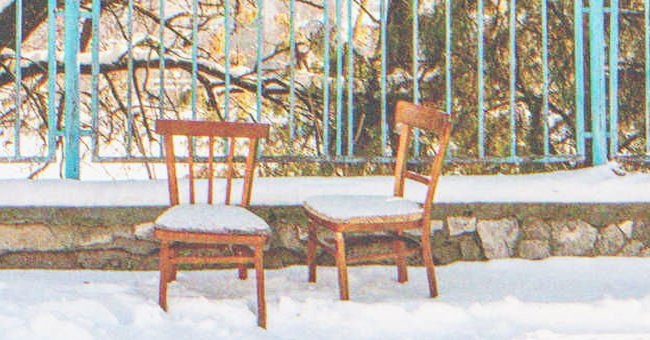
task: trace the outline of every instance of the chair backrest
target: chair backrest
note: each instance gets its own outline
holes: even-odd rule
[[[395,117],[398,130],[400,135],[395,170],[395,178],[394,195],[402,197],[404,193],[405,178],[411,179],[424,184],[428,186],[427,194],[424,203],[424,208],[425,220],[430,216],[432,202],[434,197],[437,184],[442,168],[444,158],[451,133],[453,124],[451,115],[440,111],[427,104],[418,105],[404,101],[399,101],[396,106]],[[433,158],[429,177],[407,170],[408,153],[413,127],[436,134],[438,138],[438,144]]]
[[[206,160],[208,166],[207,171],[208,188],[207,193],[207,203],[213,204],[214,178],[214,156],[215,138],[227,138],[229,142],[227,157],[225,204],[230,204],[230,200],[234,167],[235,140],[240,138],[249,140],[248,151],[245,162],[245,169],[241,203],[242,207],[248,207],[250,203],[258,143],[260,138],[267,138],[269,131],[269,125],[265,124],[232,122],[193,121],[188,120],[156,120],[156,132],[163,136],[164,150],[168,175],[168,185],[171,205],[179,205],[179,191],[177,173],[177,161],[174,148],[174,136],[183,136],[187,138],[188,152],[187,160],[189,171],[189,200],[191,204],[196,203],[195,192],[195,175],[194,166],[196,162],[193,138],[200,137],[207,137],[208,141],[209,154]]]

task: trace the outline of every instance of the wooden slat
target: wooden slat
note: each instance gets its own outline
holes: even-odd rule
[[[194,174],[194,156],[192,138],[188,136],[188,156],[189,178],[189,189],[190,203],[193,204],[195,203],[195,197]]]
[[[248,207],[250,204],[253,185],[253,180],[255,168],[255,163],[257,155],[258,139],[252,138],[249,142],[249,147],[248,154],[246,160],[246,168],[244,178],[244,185],[242,195],[242,201],[241,205],[244,207]]]
[[[441,131],[446,126],[451,124],[451,116],[434,108],[432,104],[426,103],[419,105],[404,101],[397,101],[395,117],[396,124],[405,124],[413,128],[417,128],[428,131]]]
[[[210,135],[209,140],[209,144],[208,177],[208,186],[207,201],[209,205],[213,203],[214,171],[214,137]]]
[[[177,181],[175,156],[173,144],[173,136],[164,136],[163,140],[165,151],[166,161],[166,165],[168,176],[168,188],[170,196],[170,205],[178,205],[179,203],[178,181]]]
[[[229,205],[231,200],[232,183],[232,179],[234,171],[234,165],[233,161],[235,148],[235,139],[230,137],[229,141],[229,145],[227,157],[226,181],[225,205]]]
[[[185,256],[183,257],[178,257],[171,260],[171,263],[176,264],[234,264],[243,264],[254,263],[254,257],[237,257],[233,256],[225,257],[189,256]]]
[[[258,244],[262,245],[267,242],[268,236],[262,235],[240,235],[218,234],[209,234],[185,232],[179,232],[155,229],[154,232],[154,237],[161,240],[186,242],[189,243],[225,244],[257,245]]]
[[[400,139],[399,137],[398,151],[396,160],[395,171],[395,178],[394,195],[399,197],[403,197],[404,191],[404,186],[405,176],[408,154],[408,148],[410,143],[411,135],[410,128],[406,125],[402,125],[399,127]]]
[[[184,135],[199,136],[232,137],[255,138],[264,138],[268,137],[269,131],[269,124],[252,123],[232,122],[193,121],[189,120],[156,120],[156,132],[162,135]]]
[[[428,177],[421,175],[421,174],[410,171],[407,171],[406,174],[406,178],[417,181],[418,182],[423,184],[428,185],[430,181]]]

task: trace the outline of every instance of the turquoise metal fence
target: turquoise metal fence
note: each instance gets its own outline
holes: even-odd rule
[[[166,118],[214,119],[213,108],[224,120],[245,119],[273,122],[278,147],[266,149],[261,155],[262,161],[386,162],[391,160],[390,106],[397,97],[418,102],[429,99],[431,88],[442,89],[443,95],[434,96],[440,109],[460,113],[461,118],[473,124],[458,124],[456,148],[450,149],[450,161],[501,163],[586,161],[601,165],[609,159],[648,161],[650,146],[650,69],[645,69],[644,117],[634,118],[643,123],[643,130],[628,122],[635,113],[620,111],[625,76],[619,80],[619,68],[632,52],[621,58],[621,41],[629,43],[634,38],[624,32],[643,14],[644,64],[650,63],[650,0],[644,0],[643,8],[620,8],[618,0],[597,0],[565,2],[547,0],[498,2],[479,0],[469,11],[449,0],[426,2],[412,0],[400,21],[395,23],[400,4],[386,0],[359,2],[351,0],[324,0],[307,4],[290,0],[273,2],[256,0],[254,10],[242,8],[232,1],[217,4],[194,0],[186,4],[169,0],[145,2],[128,0],[123,8],[103,8],[99,0],[84,2],[66,0],[61,8],[55,0],[48,0],[45,30],[47,37],[46,86],[47,106],[47,134],[40,154],[25,156],[23,141],[29,114],[25,112],[28,60],[23,55],[26,46],[34,47],[23,34],[23,0],[15,0],[15,51],[11,150],[2,149],[1,161],[45,162],[53,160],[61,149],[67,178],[79,178],[82,149],[87,148],[95,162],[141,162],[161,159],[162,151],[148,120]],[[557,13],[572,5],[573,35],[565,45],[572,49],[571,60],[564,60],[566,83],[572,85],[572,104],[567,109],[554,104],[558,96],[569,97],[556,78],[557,52],[559,31]],[[401,26],[409,26],[411,65],[397,65],[388,57],[394,44],[404,43],[391,36]],[[495,51],[489,50],[498,20],[504,22],[506,60],[495,59]],[[533,66],[521,62],[532,42],[522,29],[524,24],[539,31]],[[371,154],[356,140],[362,129],[376,129],[377,148]],[[542,147],[532,153],[525,138],[534,134],[521,128],[534,118],[542,121],[534,132]],[[376,126],[363,125],[368,114],[361,105],[376,101],[378,112]],[[82,52],[80,22],[91,22],[91,46]],[[305,53],[320,60],[318,72],[307,73],[301,63]],[[249,69],[242,73],[241,51],[255,49]],[[461,10],[471,14],[473,29],[467,29],[456,15]],[[378,91],[365,97],[369,80],[363,77],[377,77]],[[461,84],[475,88],[475,98],[461,98]],[[418,135],[414,140],[415,153],[425,158],[420,142],[428,137]],[[442,45],[432,57],[430,37],[439,38]],[[367,41],[361,43],[357,31],[360,27],[371,32]],[[269,24],[281,22],[277,13],[286,14],[286,30]],[[499,92],[505,92],[504,108],[494,108]],[[305,28],[318,19],[318,32],[305,32]],[[372,53],[363,52],[361,44],[376,44]],[[243,12],[255,16],[247,28]],[[628,147],[642,139],[643,151]],[[120,58],[110,57],[125,45],[125,52]],[[376,75],[368,71],[368,66],[379,65]],[[302,79],[317,73],[321,81]],[[632,18],[621,30],[621,17]],[[535,84],[522,90],[522,80]],[[523,79],[539,72],[541,79]],[[396,86],[401,74],[409,80]],[[185,95],[189,95],[189,105],[183,110]],[[299,143],[304,147],[298,151],[291,145]],[[472,64],[459,56],[475,58]],[[493,147],[501,137],[503,147]],[[560,119],[565,133],[558,132]],[[534,100],[524,101],[525,96],[535,96]],[[460,134],[471,140],[460,142]],[[250,98],[255,104],[245,108]],[[124,71],[115,65],[126,65]]]

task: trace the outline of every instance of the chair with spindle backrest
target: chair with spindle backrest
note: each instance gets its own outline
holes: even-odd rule
[[[257,285],[258,322],[259,327],[266,327],[266,315],[264,291],[263,248],[272,232],[265,221],[246,209],[250,205],[258,141],[268,136],[269,126],[265,124],[176,120],[157,120],[156,130],[163,138],[168,177],[168,184],[171,207],[161,214],[155,221],[154,237],[161,242],[159,267],[160,273],[159,305],[167,311],[167,284],[176,279],[177,264],[236,264],[239,269],[239,279],[246,279],[246,265],[251,263],[255,266]],[[227,158],[225,199],[224,204],[214,204],[214,147],[216,138],[227,138],[229,142]],[[240,206],[231,206],[231,193],[236,139],[248,139],[248,152],[245,162],[242,196]],[[195,139],[207,138],[209,151],[207,159],[207,194],[206,203],[197,203],[196,195],[195,164],[197,158],[194,151]],[[183,136],[187,138],[188,150],[187,162],[189,169],[188,183],[189,191],[189,203],[180,203],[174,136]],[[219,245],[234,245],[231,255],[209,256],[180,256],[179,250],[212,247]]]
[[[421,229],[421,238],[422,258],[427,271],[430,297],[434,297],[438,295],[430,242],[430,216],[437,183],[441,172],[445,152],[449,141],[452,128],[452,117],[428,106],[399,101],[396,106],[395,117],[400,135],[395,170],[395,183],[393,196],[370,196],[336,195],[310,197],[303,204],[309,220],[309,233],[307,255],[310,282],[316,282],[316,249],[320,246],[335,257],[339,280],[340,300],[349,300],[347,269],[347,263],[392,259],[396,262],[398,281],[402,283],[407,281],[406,258],[419,250],[406,250],[403,234],[404,230]],[[438,141],[431,167],[430,178],[407,170],[408,151],[413,127],[436,134]],[[353,257],[346,257],[346,242],[344,237],[345,233],[378,233],[387,233],[393,235],[392,250],[386,253]],[[403,198],[406,178],[428,185],[427,192],[423,206]],[[322,227],[334,233],[333,243],[320,240],[317,236],[317,227]]]

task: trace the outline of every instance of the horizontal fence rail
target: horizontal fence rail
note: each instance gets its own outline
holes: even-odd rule
[[[231,0],[217,3],[201,0],[179,1],[174,0],[136,1],[107,5],[99,1],[48,1],[46,6],[13,0],[0,13],[12,18],[13,35],[1,42],[0,98],[3,102],[0,161],[46,163],[62,158],[68,178],[78,178],[82,158],[95,162],[149,162],[162,160],[160,137],[154,132],[154,121],[161,118],[267,122],[273,125],[272,134],[259,155],[263,162],[391,163],[395,138],[392,111],[397,100],[432,103],[441,110],[453,113],[456,120],[448,161],[459,163],[521,164],[527,162],[588,162],[599,164],[611,159],[650,162],[650,50],[650,0],[636,2],[622,9],[618,1],[480,0],[467,4],[448,0],[407,2],[335,0],[304,2],[294,0],[256,1],[250,7]],[[414,161],[428,159],[433,136],[417,132],[413,142]],[[34,19],[34,13],[42,13],[42,19]]]

